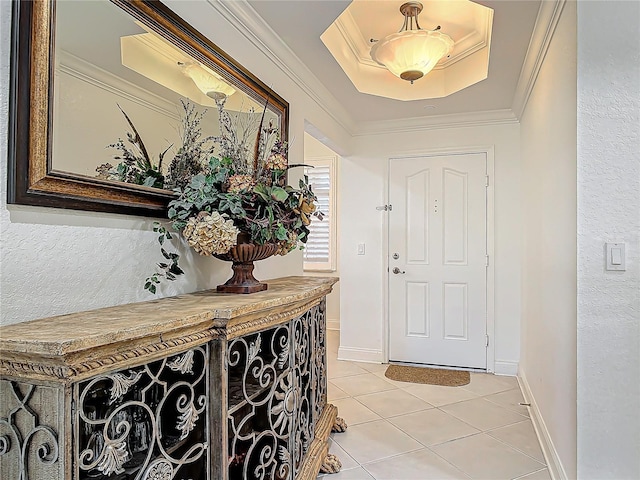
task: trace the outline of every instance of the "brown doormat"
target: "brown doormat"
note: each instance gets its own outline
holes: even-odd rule
[[[450,370],[422,367],[404,366],[396,365],[390,365],[385,372],[386,377],[393,380],[412,383],[437,385],[442,386],[462,386],[470,383],[470,374],[466,371]]]

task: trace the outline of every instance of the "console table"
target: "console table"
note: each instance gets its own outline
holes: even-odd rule
[[[0,328],[0,477],[4,480],[104,479],[121,480],[314,479],[328,455],[328,436],[333,426],[340,424],[335,406],[327,403],[325,298],[338,278],[288,277],[269,281],[269,290],[249,295],[220,294],[210,291],[42,319]]]

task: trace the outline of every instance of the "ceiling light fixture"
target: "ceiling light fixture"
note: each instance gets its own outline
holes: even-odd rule
[[[207,68],[197,63],[187,63],[179,62],[178,64],[182,70],[195,84],[205,95],[215,100],[221,100],[235,93],[235,89]]]
[[[440,59],[451,53],[454,43],[449,36],[438,31],[440,26],[432,30],[424,30],[419,26],[418,17],[424,6],[418,2],[407,2],[400,6],[400,11],[404,16],[404,24],[398,33],[391,34],[376,42],[371,51],[372,59],[385,67],[396,76],[412,83],[432,70]]]

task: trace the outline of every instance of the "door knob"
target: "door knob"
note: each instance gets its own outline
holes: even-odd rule
[[[405,271],[401,271],[398,267],[394,267],[396,268],[393,268],[392,272],[395,274],[403,274],[407,273]]]

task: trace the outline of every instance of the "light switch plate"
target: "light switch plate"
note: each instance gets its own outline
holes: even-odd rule
[[[363,243],[359,243],[357,246],[357,254],[360,255],[365,255],[365,244]]]
[[[606,243],[606,270],[611,271],[626,271],[625,252],[625,243]]]

